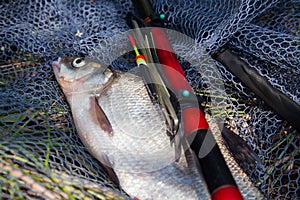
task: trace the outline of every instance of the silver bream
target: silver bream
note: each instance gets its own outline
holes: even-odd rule
[[[133,198],[144,199],[210,199],[209,195],[201,176],[198,171],[197,166],[191,155],[181,155],[179,161],[176,161],[174,148],[170,143],[170,137],[166,134],[167,128],[163,114],[159,106],[154,104],[151,100],[141,77],[136,73],[114,71],[98,63],[86,58],[76,58],[66,57],[53,62],[53,70],[70,106],[77,131],[82,141],[92,155],[104,165],[111,179]],[[230,163],[229,167],[245,199],[262,199],[260,193],[237,165],[228,152],[224,154],[226,148],[220,143],[221,139],[217,136],[217,141],[226,161]],[[211,126],[213,131],[218,128]]]
[[[197,171],[196,167],[190,169],[187,164],[186,159],[183,154],[179,162],[175,162],[175,155],[174,148],[170,144],[170,139],[166,133],[166,124],[161,110],[159,106],[152,103],[141,77],[133,73],[125,73],[113,71],[106,67],[102,67],[99,63],[83,58],[75,58],[66,57],[53,63],[53,69],[57,79],[70,105],[76,128],[81,139],[92,155],[105,165],[108,172],[113,181],[120,185],[124,191],[128,193],[131,197],[135,197],[141,199],[195,199],[199,196],[203,197],[206,196],[207,192]]]

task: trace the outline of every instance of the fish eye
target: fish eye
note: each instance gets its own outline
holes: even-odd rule
[[[86,63],[84,59],[85,58],[80,58],[82,57],[78,58],[75,58],[72,62],[72,66],[75,68],[79,68],[85,65]]]

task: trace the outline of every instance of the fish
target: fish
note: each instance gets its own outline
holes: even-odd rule
[[[56,78],[70,106],[77,132],[82,142],[89,151],[105,168],[111,180],[131,197],[137,199],[209,199],[209,194],[192,153],[187,150],[177,160],[174,148],[170,143],[170,138],[167,133],[167,126],[161,108],[151,100],[143,80],[137,71],[123,72],[112,69],[88,58],[76,57],[78,58],[66,57],[53,62],[52,66]]]

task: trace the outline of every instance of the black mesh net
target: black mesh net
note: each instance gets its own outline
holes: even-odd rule
[[[27,198],[61,199],[88,198],[110,199],[127,198],[108,178],[100,163],[90,155],[78,138],[68,104],[54,77],[51,64],[55,60],[66,55],[90,55],[95,51],[99,60],[110,63],[111,51],[105,49],[107,38],[124,31],[129,30],[125,18],[127,12],[133,9],[130,0],[112,1],[98,0],[82,1],[47,0],[35,1],[14,1],[9,0],[0,2],[0,71],[0,87],[1,93],[0,108],[0,180],[1,188],[0,197],[4,199]],[[162,0],[152,1],[155,12],[165,14],[167,27],[184,33],[197,41],[210,52],[214,52],[225,45],[268,80],[270,84],[299,104],[300,72],[300,40],[299,36],[300,10],[300,0],[283,1],[275,0],[210,0],[194,1]],[[270,199],[299,199],[300,140],[299,133],[266,104],[222,65],[216,61],[227,94],[220,103],[219,113],[214,113],[215,118],[221,117],[249,144],[262,160],[264,166],[244,169],[254,184],[260,189],[264,196]],[[197,92],[204,97],[209,96],[205,88],[207,84],[199,79],[198,67],[190,66],[183,58],[181,62],[192,85]],[[125,55],[110,64],[115,68],[126,70],[133,66],[132,57]],[[186,50],[182,45],[174,44],[174,51],[179,52]],[[205,105],[208,113],[214,109],[207,100]],[[122,49],[123,45],[121,41],[116,48]]]

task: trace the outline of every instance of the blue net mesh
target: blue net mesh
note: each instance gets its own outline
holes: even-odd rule
[[[78,197],[103,198],[101,199],[125,198],[125,194],[119,191],[109,180],[100,163],[89,154],[78,138],[68,105],[54,77],[51,64],[55,60],[66,55],[87,55],[97,51],[98,58],[104,62],[110,61],[110,51],[99,51],[99,46],[105,47],[105,39],[128,29],[125,18],[127,12],[133,10],[132,3],[128,0],[114,1],[98,0],[84,1],[43,0],[39,1],[13,1],[7,0],[0,3],[0,83],[1,96],[0,101],[0,172],[0,198],[15,198],[19,197],[52,199]],[[300,44],[300,0],[281,1],[277,0],[210,0],[194,1],[163,0],[157,1],[152,1],[155,12],[165,14],[166,27],[186,34],[202,44],[210,53],[214,53],[221,47],[225,45],[268,80],[273,87],[278,89],[295,102],[300,104]],[[220,63],[215,62],[221,74],[227,96],[221,104],[226,107],[221,115],[235,131],[249,144],[262,160],[264,167],[245,169],[246,173],[266,197],[272,199],[296,199],[300,198],[299,187],[300,162],[299,147],[300,141],[299,133],[276,113]],[[205,84],[200,81],[196,68],[180,60],[194,89],[205,88]],[[132,57],[123,56],[111,64],[115,68],[126,70],[132,67]],[[180,45],[175,45],[174,50],[179,52],[183,49]],[[212,109],[207,102],[207,110]],[[117,48],[123,48],[121,43]]]

